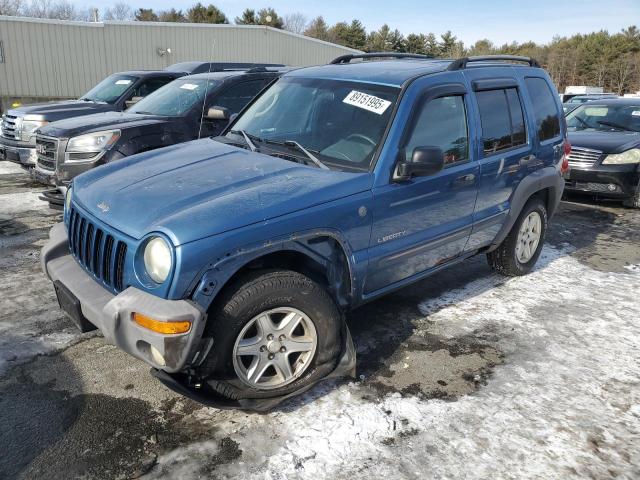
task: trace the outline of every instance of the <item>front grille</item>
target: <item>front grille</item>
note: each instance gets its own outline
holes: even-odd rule
[[[568,162],[571,167],[589,167],[595,164],[599,160],[602,155],[602,151],[579,147],[572,147],[570,153],[567,158],[568,158]]]
[[[68,231],[70,251],[80,264],[108,287],[116,292],[121,292],[124,288],[124,268],[127,249],[127,243],[117,239],[84,216],[72,207],[69,216]]]
[[[57,140],[52,140],[38,136],[36,139],[36,146],[37,164],[40,168],[51,171],[55,170],[56,166],[56,162],[58,145]]]
[[[7,114],[3,116],[2,129],[0,133],[4,137],[9,139],[20,140],[20,135],[19,130],[17,125],[19,117]]]

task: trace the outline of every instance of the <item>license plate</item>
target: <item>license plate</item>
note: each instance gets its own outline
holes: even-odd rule
[[[61,309],[67,313],[67,314],[80,330],[82,332],[88,332],[97,328],[87,320],[82,313],[80,301],[77,298],[68,288],[59,281],[55,281],[54,286],[58,302]]]

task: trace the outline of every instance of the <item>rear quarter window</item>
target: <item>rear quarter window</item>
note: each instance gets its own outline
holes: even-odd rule
[[[543,78],[535,77],[526,77],[525,82],[533,107],[534,114],[536,122],[537,132],[540,141],[548,140],[556,137],[560,135],[560,121],[559,114],[553,93],[548,84]]]

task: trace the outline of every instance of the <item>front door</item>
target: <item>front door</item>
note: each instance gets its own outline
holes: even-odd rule
[[[374,220],[369,255],[369,265],[363,293],[368,295],[418,275],[461,254],[470,234],[479,178],[479,167],[469,142],[468,95],[465,85],[456,83],[430,87],[420,96],[421,100],[412,114],[408,129],[402,140],[400,159],[410,160],[414,148],[428,146],[441,148],[445,157],[445,168],[432,176],[415,177],[405,181],[395,181],[392,177],[388,184],[374,189]]]

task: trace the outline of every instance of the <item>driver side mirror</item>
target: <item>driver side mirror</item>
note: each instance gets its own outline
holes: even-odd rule
[[[441,148],[430,146],[416,147],[413,151],[412,156],[410,161],[402,161],[398,163],[397,170],[397,174],[396,178],[400,180],[407,180],[415,176],[429,176],[437,173],[445,167],[444,154]]]
[[[228,109],[223,107],[213,106],[208,109],[205,118],[209,120],[229,120],[230,117]]]

